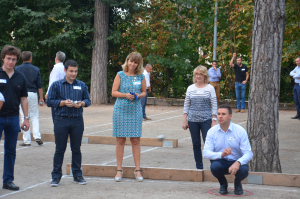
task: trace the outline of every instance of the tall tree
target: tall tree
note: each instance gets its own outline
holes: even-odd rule
[[[91,82],[91,87],[90,91],[91,95],[91,100],[93,104],[100,104],[107,103],[107,72],[108,50],[108,40],[107,40],[109,25],[109,6],[105,3],[98,0],[95,0],[94,26],[95,30],[94,35],[94,39],[95,45],[93,49],[92,61]]]
[[[266,1],[255,0],[254,11],[252,47],[252,57],[251,76],[249,100],[249,108],[247,125],[247,129],[249,134],[249,138],[253,151],[253,158],[250,164],[250,170],[261,172],[281,172],[281,168],[279,156],[278,126],[279,118],[280,77],[281,72],[282,54],[283,41],[286,18],[286,0],[264,0]]]

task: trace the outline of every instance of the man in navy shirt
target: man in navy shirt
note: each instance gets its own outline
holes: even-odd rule
[[[36,141],[38,145],[42,145],[43,143],[41,139],[41,134],[39,130],[39,117],[38,102],[42,103],[41,105],[42,107],[44,102],[43,97],[43,92],[41,78],[40,69],[37,67],[31,64],[32,60],[32,52],[28,51],[24,51],[23,50],[22,55],[23,64],[15,68],[16,70],[17,71],[23,74],[26,80],[27,89],[28,95],[28,101],[29,111],[32,122],[32,128],[33,136]],[[31,144],[31,139],[30,130],[26,131],[24,131],[23,138],[24,142],[19,145],[21,146],[30,146]],[[23,112],[20,108],[21,117],[21,121],[23,121]],[[38,92],[40,97],[39,102],[38,101]]]
[[[16,190],[20,188],[13,183],[14,177],[14,167],[16,155],[16,146],[17,142],[18,134],[20,130],[19,119],[19,107],[21,103],[24,114],[24,121],[21,127],[22,129],[25,125],[28,132],[29,126],[28,106],[27,95],[26,81],[23,75],[14,69],[19,59],[21,53],[20,49],[13,46],[5,45],[1,52],[2,68],[0,68],[0,91],[3,95],[5,99],[3,106],[0,112],[0,139],[2,136],[3,129],[5,134],[4,147],[4,156],[3,179],[3,189]]]
[[[242,114],[245,110],[245,106],[246,90],[246,85],[249,78],[249,75],[247,66],[242,64],[242,59],[241,57],[237,57],[237,64],[233,64],[233,60],[235,59],[236,55],[236,53],[234,53],[232,58],[230,62],[230,65],[233,69],[234,67],[235,75],[235,84],[236,98],[237,108],[236,112],[241,112]]]
[[[81,165],[81,153],[80,149],[84,127],[83,116],[82,118],[83,107],[87,107],[91,105],[88,89],[85,83],[76,79],[78,70],[78,66],[76,62],[72,60],[69,60],[65,63],[64,70],[66,74],[65,78],[57,81],[53,83],[48,92],[47,99],[47,106],[57,108],[55,109],[54,130],[56,147],[53,162],[52,181],[50,185],[53,187],[58,187],[62,174],[62,165],[65,151],[67,145],[68,135],[70,135],[70,145],[72,153],[72,164],[73,182],[81,184],[86,184],[86,182],[82,176]]]

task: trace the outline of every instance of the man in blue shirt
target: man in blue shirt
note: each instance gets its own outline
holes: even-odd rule
[[[244,128],[239,125],[235,124],[231,122],[232,114],[231,108],[227,105],[220,105],[218,108],[217,117],[219,124],[214,126],[208,131],[203,151],[203,157],[211,160],[211,171],[213,175],[217,178],[220,184],[220,194],[224,195],[228,193],[227,189],[228,185],[225,175],[228,174],[235,175],[236,177],[234,183],[234,191],[236,195],[242,195],[243,191],[241,181],[245,179],[248,175],[248,167],[247,163],[251,160],[253,155],[247,133]]]
[[[296,65],[297,65],[294,70],[290,72],[290,77],[291,75],[294,79],[295,83],[293,90],[294,99],[296,106],[297,112],[296,116],[290,118],[293,119],[299,119],[300,121],[300,57],[299,57],[294,61],[296,61]]]
[[[221,77],[221,73],[219,68],[217,68],[217,61],[214,60],[212,63],[212,67],[208,70],[209,79],[210,83],[215,89],[216,94],[217,98],[217,104],[219,107],[220,93],[220,86],[219,82]]]
[[[32,52],[28,51],[24,51],[22,52],[22,56],[23,64],[21,65],[16,67],[15,70],[23,74],[26,80],[26,83],[28,95],[27,100],[28,98],[28,103],[29,111],[32,122],[32,130],[33,136],[36,141],[38,145],[42,145],[43,143],[41,139],[41,134],[39,130],[39,116],[38,103],[40,102],[42,107],[44,103],[43,97],[43,93],[40,70],[39,68],[31,64],[32,60]],[[24,142],[18,145],[23,146],[29,146],[31,145],[31,141],[30,128],[28,131],[24,131],[23,138]],[[24,115],[22,109],[20,109],[21,121],[22,122],[24,121],[23,117]],[[38,101],[38,93],[40,98]]]
[[[70,135],[70,145],[72,153],[72,164],[73,182],[81,184],[86,184],[86,182],[82,176],[81,165],[81,153],[80,149],[84,128],[84,124],[82,115],[83,111],[83,107],[87,107],[91,105],[88,89],[85,83],[76,79],[78,70],[78,64],[73,60],[69,60],[65,63],[64,70],[66,74],[65,78],[57,81],[53,83],[48,92],[47,99],[47,106],[57,108],[55,109],[54,130],[56,147],[53,162],[52,181],[50,185],[53,187],[58,187],[62,174],[62,165],[65,151],[67,145],[68,135]]]

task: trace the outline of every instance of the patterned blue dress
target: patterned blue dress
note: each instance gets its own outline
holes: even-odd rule
[[[117,98],[114,106],[113,115],[113,137],[141,137],[142,133],[142,109],[140,99],[132,101],[126,98]],[[124,72],[125,71],[121,71],[117,73],[120,77],[120,86],[118,91],[122,93],[126,93],[133,92],[140,94],[141,90],[142,82],[144,78],[144,75],[127,76]]]

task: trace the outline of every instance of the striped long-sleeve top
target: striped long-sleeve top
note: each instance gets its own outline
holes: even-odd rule
[[[197,88],[194,83],[188,87],[184,104],[184,108],[183,113],[187,113],[188,115],[188,121],[193,122],[203,122],[212,118],[212,115],[217,115],[217,102],[216,95],[214,87],[209,84],[203,88]]]

